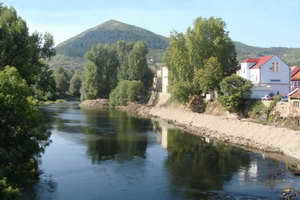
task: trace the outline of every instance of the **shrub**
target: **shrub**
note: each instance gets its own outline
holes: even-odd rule
[[[228,77],[224,78],[220,84],[221,93],[219,99],[221,103],[228,111],[233,112],[237,112],[239,111],[241,106],[245,100],[249,97],[251,93],[251,89],[253,86],[251,82],[235,74]]]
[[[110,104],[114,106],[126,105],[128,101],[136,102],[142,100],[143,98],[144,87],[142,82],[140,81],[134,81],[122,80],[124,81],[120,81],[115,89],[111,92],[110,97]]]
[[[268,107],[264,105],[261,101],[254,101],[256,102],[249,103],[248,106],[249,107],[247,113],[247,115],[251,118],[256,119],[265,120],[267,119]]]
[[[188,82],[176,82],[178,83],[173,84],[170,89],[171,89],[171,95],[174,100],[179,102],[180,103],[187,103],[189,101],[189,97],[191,93],[192,87],[190,83]]]

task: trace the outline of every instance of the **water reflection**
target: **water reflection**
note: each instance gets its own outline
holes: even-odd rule
[[[171,180],[175,193],[180,188],[188,199],[196,199],[202,197],[202,192],[219,190],[223,190],[224,183],[230,181],[235,173],[242,168],[248,168],[250,165],[250,155],[238,149],[223,144],[213,143],[206,143],[204,138],[200,139],[196,136],[189,135],[188,137],[179,130],[174,129],[168,131],[168,148],[169,156],[165,162],[166,166],[169,170]]]
[[[41,166],[44,172],[39,183],[28,193],[29,199],[40,200],[48,199],[59,200],[70,199],[74,200],[89,199],[160,199],[164,200],[207,199],[274,199],[278,198],[282,189],[288,187],[300,188],[300,180],[291,174],[287,168],[285,163],[270,159],[259,154],[217,142],[206,138],[202,138],[188,134],[162,123],[153,123],[149,120],[144,120],[131,117],[124,113],[113,110],[81,110],[75,105],[49,106],[47,110],[53,117],[51,130],[53,142],[42,158]]]

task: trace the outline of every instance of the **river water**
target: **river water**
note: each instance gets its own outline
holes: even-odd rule
[[[34,187],[27,190],[23,199],[29,200],[183,200],[216,199],[279,199],[282,189],[290,187],[300,191],[300,179],[292,174],[285,163],[270,159],[261,154],[251,152],[204,138],[198,137],[150,120],[143,120],[129,116],[125,113],[114,110],[80,110],[76,102],[57,105],[53,105],[43,108],[51,117],[51,138],[52,142],[47,148],[40,160],[40,168],[42,172],[40,180]]]

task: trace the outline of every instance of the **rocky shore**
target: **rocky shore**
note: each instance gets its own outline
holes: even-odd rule
[[[125,107],[120,107],[121,110],[128,112],[132,114],[147,118],[154,118],[165,120],[169,123],[172,124],[181,129],[192,134],[206,137],[220,141],[240,146],[265,152],[280,153],[300,161],[300,132],[285,128],[281,128],[273,126],[264,125],[244,120],[234,119],[221,116],[216,116],[196,113],[186,110],[183,108],[176,108],[169,106],[145,106],[136,104],[132,104]]]
[[[280,153],[300,161],[300,131],[297,131],[285,128],[281,128],[273,126],[264,125],[244,120],[222,116],[217,116],[192,112],[181,107],[177,107],[167,106],[160,103],[155,106],[148,106],[132,103],[125,106],[118,107],[118,109],[144,118],[162,119],[173,125],[192,134],[197,135],[240,146],[265,152]],[[86,101],[81,104],[81,107],[92,108],[101,108],[109,105],[107,101],[101,100],[94,100],[92,101]]]

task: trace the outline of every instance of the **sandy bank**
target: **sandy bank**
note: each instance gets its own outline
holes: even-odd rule
[[[92,109],[99,108],[108,107],[109,105],[109,100],[107,99],[97,99],[95,100],[86,100],[82,102],[81,102],[79,106],[84,108],[88,108]]]
[[[158,117],[162,119],[170,121],[195,134],[215,138],[222,141],[253,148],[264,151],[271,152],[280,152],[300,160],[300,132],[284,128],[275,127],[234,119],[228,119],[223,117],[194,113],[180,108],[164,107],[153,107],[148,109],[148,113],[152,116]]]

